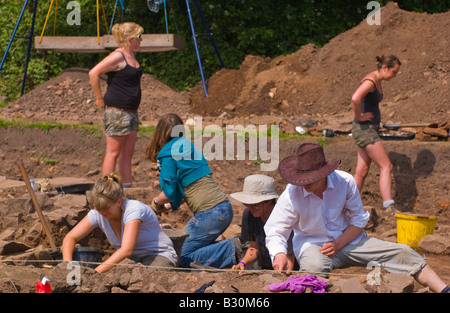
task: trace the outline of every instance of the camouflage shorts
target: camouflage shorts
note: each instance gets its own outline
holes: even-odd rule
[[[103,119],[105,130],[106,136],[124,136],[129,134],[132,130],[139,131],[139,121],[138,114],[116,109],[110,109],[106,108],[104,112]]]
[[[354,122],[352,126],[352,136],[355,142],[359,147],[364,148],[369,144],[372,144],[376,142],[381,140],[380,135],[379,137],[378,129],[379,129],[377,125],[369,124],[362,124],[356,123]]]

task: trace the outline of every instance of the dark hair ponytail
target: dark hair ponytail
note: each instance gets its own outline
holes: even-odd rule
[[[386,56],[382,55],[381,57],[377,56],[376,59],[377,64],[377,68],[380,69],[385,65],[389,68],[391,68],[395,67],[396,64],[401,65],[401,63],[399,59],[396,56],[392,55]]]

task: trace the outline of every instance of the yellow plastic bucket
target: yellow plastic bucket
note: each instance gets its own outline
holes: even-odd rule
[[[395,214],[397,221],[397,242],[400,243],[406,244],[412,248],[416,249],[420,240],[425,236],[434,233],[434,230],[437,219],[436,217],[430,217],[418,215],[406,214],[401,214],[397,213]]]

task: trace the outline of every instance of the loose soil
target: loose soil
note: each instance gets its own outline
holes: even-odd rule
[[[186,121],[200,115],[204,125],[279,125],[281,131],[293,135],[288,139],[280,139],[279,159],[293,154],[302,142],[324,143],[327,160],[342,159],[340,169],[354,174],[356,163],[356,148],[349,134],[352,117],[350,99],[361,78],[375,68],[374,57],[383,54],[396,54],[402,62],[401,75],[383,85],[384,99],[381,105],[383,123],[409,124],[438,123],[448,120],[450,111],[448,85],[450,66],[447,31],[450,27],[450,12],[439,14],[413,13],[400,10],[395,3],[390,3],[381,10],[382,26],[370,26],[365,22],[336,37],[321,48],[311,45],[301,47],[296,53],[271,59],[248,55],[239,69],[221,69],[208,80],[208,97],[204,97],[202,83],[184,92],[177,92],[147,73],[142,78],[143,95],[139,116],[143,126],[155,125],[161,115],[170,112],[177,113]],[[53,128],[47,131],[34,129],[0,128],[0,175],[9,180],[22,180],[16,161],[22,161],[29,177],[40,179],[69,177],[82,182],[94,182],[100,175],[105,146],[105,136],[100,132],[92,132],[73,127]],[[401,211],[439,217],[434,233],[448,238],[450,229],[448,164],[450,160],[450,144],[446,141],[420,141],[416,139],[401,141],[383,141],[393,166],[393,193]],[[102,112],[95,105],[94,96],[87,77],[88,69],[71,68],[0,110],[0,118],[39,122],[55,122],[65,124],[102,124]],[[0,263],[0,292],[35,292],[35,284],[41,273],[51,277],[54,289],[59,292],[125,292],[127,285],[120,278],[131,273],[130,267],[119,267],[104,276],[83,268],[83,285],[75,287],[66,284],[67,269],[57,267],[25,266],[17,261]],[[243,292],[267,292],[269,283],[283,281],[287,278],[284,274],[271,272],[240,275],[234,272],[215,273],[206,271],[178,272],[152,271],[151,282],[145,277],[141,292],[192,292],[203,284],[215,280],[215,291],[235,292],[231,285]],[[15,228],[9,239],[37,247],[50,248],[39,223],[38,215],[29,208],[29,195],[24,186],[3,185],[0,194],[3,211],[12,213],[0,223],[0,235]],[[241,190],[244,178],[249,174],[262,173],[275,178],[277,192],[282,193],[286,184],[276,171],[262,172],[259,160],[248,160],[213,160],[209,162],[215,180],[227,194]],[[159,192],[155,164],[142,157],[148,141],[148,134],[140,133],[133,160],[133,187],[128,191],[129,196],[147,203]],[[396,220],[382,213],[378,184],[380,171],[373,164],[361,193],[364,205],[378,216],[375,225],[367,230],[368,235],[396,242]],[[181,230],[192,215],[186,206],[178,211],[164,214],[160,218],[161,225]],[[316,120],[320,129],[330,128],[336,132],[335,138],[295,135],[294,127]],[[426,254],[428,262],[446,282],[450,283],[450,264],[448,255]],[[58,247],[72,226],[63,221],[52,221],[50,228]],[[235,219],[222,238],[238,235],[242,205],[232,200]],[[110,252],[110,248],[102,234],[98,231],[82,244],[98,246]],[[340,274],[365,276],[370,270],[361,267],[334,271],[332,280],[341,278]],[[53,203],[57,197],[39,195],[45,215],[58,208]],[[77,207],[75,221],[86,215],[87,207]]]

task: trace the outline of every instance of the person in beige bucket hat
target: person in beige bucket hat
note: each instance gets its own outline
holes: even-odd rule
[[[254,174],[256,175],[251,175],[245,178],[242,192],[238,192],[230,194],[230,196],[241,202],[245,204],[254,204],[268,200],[275,199],[279,197],[275,190],[274,179],[268,176],[260,174]]]
[[[270,215],[276,203],[276,199],[280,196],[275,192],[274,178],[261,174],[256,174],[245,177],[243,191],[230,194],[231,197],[243,203],[247,208],[243,211],[241,238],[235,241],[236,250],[243,249],[239,247],[239,242],[249,243],[249,246],[239,263],[233,266],[233,269],[242,271],[249,268],[266,269],[273,269],[270,256],[265,245],[265,235],[263,227]],[[288,254],[289,268],[294,269],[295,258],[293,253]]]

